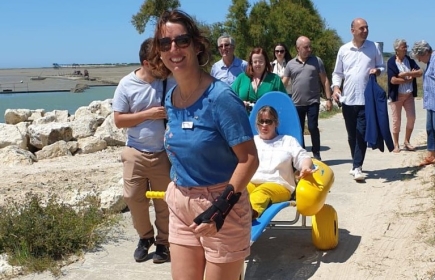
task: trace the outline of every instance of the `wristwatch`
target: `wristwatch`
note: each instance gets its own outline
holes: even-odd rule
[[[326,99],[327,101],[331,101],[332,102],[333,101],[333,97],[331,95],[331,97]]]

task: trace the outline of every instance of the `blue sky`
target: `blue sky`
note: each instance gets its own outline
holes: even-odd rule
[[[144,34],[138,34],[130,22],[131,16],[139,10],[143,0],[78,0],[70,1],[48,0],[0,0],[0,15],[0,68],[50,67],[54,63],[66,64],[75,63],[129,63],[138,61],[138,49],[143,39],[151,35],[152,26],[148,27]],[[392,44],[395,38],[405,38],[412,47],[414,41],[424,39],[435,46],[435,34],[430,27],[435,9],[435,1],[422,1],[414,3],[409,1],[401,0],[390,1],[366,0],[362,2],[339,0],[314,0],[317,9],[330,28],[335,29],[345,42],[350,40],[350,22],[357,17],[364,17],[368,22],[370,30],[369,40],[384,42],[384,51],[392,51]],[[180,0],[182,9],[200,20],[211,23],[225,20],[231,0]],[[250,0],[252,4],[258,0]]]

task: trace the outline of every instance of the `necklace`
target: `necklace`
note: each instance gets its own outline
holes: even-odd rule
[[[202,70],[200,73],[200,76],[198,84],[196,88],[188,95],[186,99],[183,99],[183,96],[181,92],[181,89],[179,89],[179,93],[180,99],[183,104],[187,102],[191,97],[193,94],[194,93],[198,90],[201,84],[202,80]]]

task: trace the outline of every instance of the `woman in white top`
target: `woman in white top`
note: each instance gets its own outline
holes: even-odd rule
[[[286,66],[287,62],[291,60],[291,55],[288,50],[286,46],[282,43],[279,43],[275,46],[274,51],[274,60],[272,63],[273,70],[272,72],[276,74],[282,79],[284,74],[284,70]]]
[[[253,210],[253,218],[259,217],[270,204],[289,200],[292,193],[296,187],[294,170],[293,167],[300,171],[300,178],[313,172],[313,162],[306,150],[302,148],[298,142],[294,137],[287,135],[278,135],[276,129],[279,122],[277,113],[275,109],[269,106],[264,106],[257,113],[256,119],[258,134],[254,138],[257,149],[259,160],[259,166],[247,187],[250,194],[250,200]]]
[[[291,59],[292,58],[290,53],[287,48],[283,43],[279,43],[275,46],[273,55],[274,59],[275,60],[271,63],[272,67],[272,71],[273,73],[278,75],[281,79],[282,80],[284,76],[284,70],[286,66],[286,65]],[[291,83],[289,83],[286,87],[287,94],[291,94]]]
[[[393,45],[396,55],[391,57],[387,63],[388,67],[388,97],[390,101],[390,105],[392,114],[392,130],[394,146],[393,152],[397,153],[400,152],[399,139],[399,134],[401,126],[401,121],[402,107],[405,110],[407,119],[405,137],[403,146],[406,151],[415,151],[415,147],[410,144],[410,138],[413,130],[416,117],[414,96],[415,98],[417,95],[417,87],[416,78],[422,76],[422,71],[416,62],[407,55],[407,42],[403,39],[396,39]]]

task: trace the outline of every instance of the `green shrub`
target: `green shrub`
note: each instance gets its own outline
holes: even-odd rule
[[[111,227],[118,221],[113,214],[101,212],[98,199],[94,197],[88,197],[78,205],[73,206],[58,202],[57,196],[51,196],[45,204],[38,195],[30,194],[24,202],[20,203],[8,200],[4,206],[0,207],[0,253],[8,253],[9,264],[22,266],[24,271],[35,272],[50,270],[55,274],[59,273],[60,260],[66,260],[69,256],[80,254],[85,250],[94,248],[106,240]]]
[[[338,113],[341,113],[341,108],[339,108],[336,106],[332,106],[331,110],[329,111],[324,111],[319,113],[319,118],[322,119],[326,119],[332,117]]]

